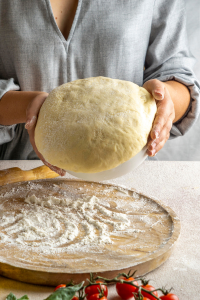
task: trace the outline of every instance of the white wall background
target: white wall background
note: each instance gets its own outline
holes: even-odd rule
[[[196,123],[185,136],[176,138],[173,140],[169,140],[165,145],[159,152],[156,157],[160,160],[192,161],[200,161],[200,117]],[[187,15],[187,30],[189,46],[192,53],[196,59],[196,63],[194,69],[194,71],[199,81],[200,81],[200,0],[185,0],[186,9]]]

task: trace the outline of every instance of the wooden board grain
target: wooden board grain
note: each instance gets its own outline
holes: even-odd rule
[[[67,282],[72,278],[76,283],[88,278],[90,272],[109,278],[116,276],[120,272],[127,272],[130,268],[137,271],[137,275],[143,275],[158,267],[169,257],[178,238],[180,231],[180,221],[172,210],[156,200],[137,193],[133,190],[107,184],[65,179],[51,179],[9,184],[0,188],[0,196],[0,274],[13,279],[29,283],[54,286],[60,283]],[[25,197],[35,195],[39,197],[47,197],[51,196],[59,198],[85,199],[94,195],[99,199],[98,209],[94,208],[93,220],[98,220],[107,224],[108,229],[112,243],[88,247],[81,246],[81,241],[85,235],[85,230],[81,224],[76,224],[78,229],[78,235],[68,243],[56,245],[59,239],[65,232],[66,228],[62,220],[64,212],[62,205],[45,208],[47,213],[54,209],[60,211],[55,221],[60,223],[60,230],[51,235],[52,243],[50,251],[45,251],[39,248],[39,244],[49,237],[43,237],[32,245],[29,240],[24,241],[25,245],[21,245],[17,238],[24,230],[16,230],[16,226],[23,211],[30,219],[34,217],[35,206],[31,206],[24,202]],[[114,212],[126,215],[130,223],[131,233],[126,230],[115,232],[113,228],[112,222],[117,222],[113,216],[109,217],[102,214],[102,209],[106,209],[110,213]],[[5,226],[2,220],[9,215],[13,214],[13,221]],[[78,245],[76,250],[71,251],[68,249],[69,245]],[[98,229],[95,227],[95,235],[99,235]],[[38,209],[44,209],[41,205]]]

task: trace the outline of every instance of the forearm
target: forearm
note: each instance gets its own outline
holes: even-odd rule
[[[26,119],[26,111],[27,107],[29,104],[37,95],[43,93],[39,91],[8,91],[8,92],[4,94],[0,101],[0,124],[3,125],[11,125],[21,123],[25,123]]]
[[[188,88],[184,85],[176,81],[168,81],[164,82],[165,86],[168,90],[170,94],[172,100],[174,104],[175,114],[175,119],[173,120],[173,124],[174,123],[180,119],[185,113],[186,112],[190,102],[190,94]]]

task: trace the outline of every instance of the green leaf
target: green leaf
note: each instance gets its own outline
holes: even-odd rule
[[[10,293],[6,298],[6,300],[17,300],[16,296],[14,294]]]
[[[69,286],[64,288],[60,288],[58,289],[52,294],[47,298],[43,300],[71,300],[77,291],[79,291],[82,287],[84,283],[85,282],[81,282],[80,284],[72,286]]]
[[[16,297],[13,293],[11,293],[7,296],[6,300],[29,300],[28,296],[26,295],[25,295],[18,299]]]

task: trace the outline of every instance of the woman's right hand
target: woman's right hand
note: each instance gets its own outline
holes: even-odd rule
[[[29,104],[26,111],[26,121],[25,128],[27,129],[32,146],[37,155],[43,163],[47,166],[53,171],[57,173],[61,176],[64,176],[66,172],[66,171],[62,169],[52,165],[47,162],[42,155],[38,150],[35,144],[34,136],[35,128],[37,121],[38,115],[41,107],[48,95],[48,93],[42,92],[41,93],[34,97],[32,101]]]

